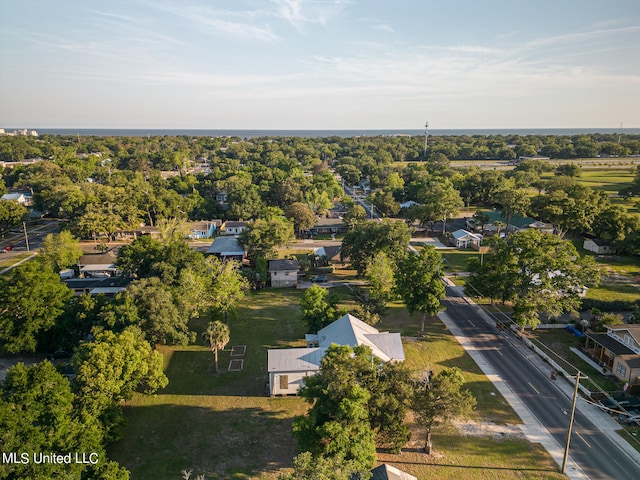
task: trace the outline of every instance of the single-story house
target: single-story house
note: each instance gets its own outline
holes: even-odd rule
[[[241,221],[226,221],[221,227],[222,233],[225,235],[238,235],[242,233],[247,227],[247,222]]]
[[[60,280],[72,291],[74,296],[79,296],[84,294],[99,295],[97,294],[112,295],[125,290],[128,284],[131,283],[132,279],[120,277],[108,277],[104,278],[73,278],[69,279],[65,278]]]
[[[329,261],[336,262],[340,262],[340,257],[341,245],[337,245],[333,246],[326,246],[315,248],[314,251],[315,255],[321,257],[325,257]]]
[[[546,233],[553,233],[554,230],[552,225],[541,222],[529,217],[525,217],[518,215],[512,215],[510,219],[508,230],[512,232],[529,228],[534,228]],[[485,212],[489,219],[489,220],[484,226],[484,232],[490,233],[494,233],[498,231],[498,222],[505,223],[506,219],[500,210],[494,210],[489,212]],[[481,226],[471,217],[471,218],[466,219],[466,228],[473,232],[479,230]],[[507,229],[506,225],[500,227],[500,231],[503,232]]]
[[[534,222],[526,226],[525,228],[535,229],[540,231],[542,233],[552,234],[556,232],[555,231],[554,225],[539,221],[534,221]]]
[[[400,334],[396,333],[382,332],[347,313],[315,334],[305,334],[307,348],[275,349],[268,350],[269,392],[271,396],[296,394],[303,384],[303,379],[318,372],[320,368],[320,364],[327,348],[333,344],[354,346],[361,345],[366,345],[370,347],[374,355],[384,362],[404,361],[405,357]]]
[[[598,254],[606,254],[615,252],[611,241],[598,238],[587,238],[584,240],[583,247],[584,249],[592,252]]]
[[[271,287],[297,287],[297,280],[299,268],[299,263],[297,260],[279,259],[270,260],[268,270],[271,281]]]
[[[468,248],[479,248],[482,242],[483,237],[479,234],[472,233],[463,229],[459,229],[451,233],[451,235],[449,243],[459,249]]]
[[[196,239],[208,239],[213,237],[218,228],[222,225],[222,220],[206,220],[204,221],[195,222],[190,225],[189,234],[188,232],[187,238]]]
[[[333,218],[319,217],[316,222],[315,226],[310,231],[314,234],[331,234],[342,233],[347,232],[348,226],[344,223],[342,218]]]
[[[245,249],[239,242],[237,237],[233,236],[223,236],[215,238],[211,245],[208,249],[206,253],[211,255],[215,255],[223,259],[235,259],[241,262],[246,253]]]
[[[0,198],[0,200],[5,201],[15,201],[24,206],[31,206],[33,200],[31,192],[15,192],[3,194]]]
[[[417,480],[417,477],[414,476],[400,470],[390,465],[386,464],[382,464],[372,470],[372,475],[371,480]]]

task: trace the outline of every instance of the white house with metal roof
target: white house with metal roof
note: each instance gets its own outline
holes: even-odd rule
[[[451,233],[452,238],[451,239],[452,243],[458,248],[462,248],[479,247],[482,242],[482,235],[473,233],[463,229],[459,229]]]
[[[269,392],[271,396],[296,394],[303,385],[304,378],[313,375],[319,371],[321,361],[328,347],[333,344],[354,346],[361,345],[367,345],[375,356],[384,362],[404,361],[405,357],[400,334],[398,333],[382,332],[347,313],[315,334],[305,334],[307,348],[275,349],[268,350]]]

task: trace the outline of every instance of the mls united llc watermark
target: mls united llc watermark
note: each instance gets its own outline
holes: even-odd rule
[[[67,464],[85,464],[96,465],[99,460],[99,454],[95,452],[76,452],[56,453],[52,452],[48,453],[36,452],[32,453],[22,452],[2,452],[2,464]]]

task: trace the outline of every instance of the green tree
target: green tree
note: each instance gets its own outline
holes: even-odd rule
[[[168,380],[163,371],[163,359],[160,353],[152,349],[141,331],[136,327],[129,327],[120,333],[116,333],[106,330],[97,334],[94,341],[81,343],[72,359],[77,375],[74,385],[85,411],[97,416],[104,413],[115,403],[131,399],[135,392],[149,394],[168,385]]]
[[[400,205],[395,199],[392,193],[388,191],[380,191],[372,195],[372,200],[374,205],[378,211],[380,211],[383,216],[393,216],[397,214],[400,210]]]
[[[464,389],[464,378],[459,368],[453,367],[442,371],[428,380],[417,385],[412,407],[418,425],[425,429],[425,452],[430,454],[432,447],[432,428],[438,425],[447,423],[457,418],[468,416],[475,409],[476,401],[469,390]]]
[[[420,335],[424,336],[424,326],[427,315],[434,315],[444,309],[440,301],[445,295],[445,287],[442,280],[443,272],[443,265],[440,253],[432,246],[426,246],[417,254],[408,254],[399,262],[396,277],[396,286],[398,293],[404,301],[410,313],[422,312],[422,319]]]
[[[598,272],[592,257],[580,258],[573,244],[554,235],[544,234],[534,229],[527,229],[511,235],[508,240],[497,238],[490,239],[491,250],[484,257],[482,265],[476,258],[469,262],[470,276],[467,283],[471,295],[479,294],[489,298],[512,302],[513,306],[513,320],[524,329],[525,324],[535,328],[540,322],[538,313],[543,312],[551,316],[557,316],[566,311],[576,311],[580,304],[579,293],[585,284],[598,283]]]
[[[294,227],[295,230],[299,235],[301,231],[312,229],[311,228],[315,225],[317,220],[314,212],[306,204],[299,202],[295,202],[285,207],[285,214],[287,218],[293,219]]]
[[[636,215],[628,213],[625,208],[619,205],[612,205],[605,208],[595,216],[592,227],[595,234],[605,239],[618,240],[623,240],[629,235],[640,230],[640,218]]]
[[[223,350],[230,340],[230,331],[227,325],[219,321],[213,321],[208,324],[207,328],[203,334],[204,339],[214,355],[215,361],[215,372],[219,373],[218,360],[218,354],[219,350]]]
[[[530,203],[528,193],[526,189],[518,189],[507,186],[507,187],[497,195],[497,200],[503,209],[501,213],[505,220],[506,227],[505,232],[508,235],[510,231],[510,223],[513,215],[526,215]]]
[[[301,451],[308,451],[316,458],[336,458],[340,461],[352,462],[357,470],[370,469],[376,459],[375,440],[375,433],[371,428],[368,415],[368,405],[371,395],[354,373],[363,369],[362,364],[371,365],[372,355],[369,347],[355,347],[332,345],[327,351],[321,363],[320,373],[305,379],[305,385],[300,391],[300,395],[313,405],[305,416],[296,418],[293,425],[294,435]],[[369,365],[370,376],[374,372]]]
[[[343,220],[347,225],[351,227],[357,223],[367,220],[367,214],[365,209],[360,205],[355,204],[350,207],[345,215],[344,214]]]
[[[313,286],[305,290],[304,294],[301,300],[301,305],[303,313],[303,320],[307,326],[308,333],[317,333],[317,331],[333,322],[336,318],[336,313],[337,298],[326,289],[315,284]]]
[[[56,272],[69,267],[75,265],[84,253],[79,244],[79,240],[73,237],[69,231],[61,231],[58,235],[48,234],[44,239],[42,246],[39,251],[37,259],[44,264],[50,266]]]
[[[278,252],[278,248],[284,246],[295,238],[293,227],[293,223],[284,218],[278,217],[273,217],[267,220],[258,219],[248,223],[248,227],[240,234],[239,239],[240,243],[246,248],[248,255],[254,264],[257,257],[263,257],[268,259],[277,257]]]
[[[152,344],[161,343],[172,345],[186,345],[195,340],[195,333],[189,331],[188,326],[189,315],[178,308],[171,289],[155,276],[147,279],[137,280],[129,285],[126,291],[126,296],[130,298],[137,309],[139,320],[139,325],[146,337]]]
[[[28,212],[24,206],[15,201],[5,200],[0,201],[0,232],[3,232],[20,223],[26,216]]]
[[[394,298],[395,294],[395,266],[384,251],[379,251],[373,258],[369,264],[366,271],[366,278],[369,284],[369,295],[370,299],[383,306]]]
[[[379,252],[385,252],[392,261],[404,255],[407,248],[410,237],[409,229],[405,222],[396,221],[389,219],[383,219],[382,222],[374,221],[366,221],[355,224],[346,234],[342,244],[341,259],[348,258],[360,277],[365,274],[367,266],[373,257]]]
[[[0,433],[2,452],[25,452],[33,461],[33,455],[52,452],[94,452],[98,454],[99,464],[106,464],[102,428],[94,418],[80,418],[74,404],[75,399],[68,380],[60,374],[50,362],[45,361],[28,367],[20,363],[8,370],[5,380],[0,386]],[[93,478],[108,478],[95,475],[95,467],[78,463],[43,463],[37,464],[32,461],[25,463],[0,463],[0,478],[24,478],[39,479],[62,478]],[[112,471],[120,473],[119,479],[128,480],[127,471],[110,462]]]
[[[295,457],[293,461],[293,473],[281,474],[277,480],[350,480],[357,478],[360,480],[368,480],[371,476],[371,471],[366,468],[359,468],[354,461],[346,461],[343,459],[335,457],[315,457],[309,452],[302,452]]]
[[[418,196],[418,200],[422,205],[417,207],[418,217],[423,225],[431,222],[442,221],[443,225],[442,233],[444,234],[446,230],[446,220],[456,215],[464,203],[459,193],[448,179],[439,179],[432,181],[428,184],[424,186]]]
[[[582,170],[580,166],[572,163],[573,164],[567,164],[559,165],[555,170],[555,175],[557,176],[580,177],[582,174]]]
[[[36,262],[28,262],[14,269],[8,274],[0,277],[0,345],[6,352],[17,353],[22,351],[31,352],[36,351],[38,335],[51,329],[54,325],[56,320],[73,294],[60,280],[59,275],[48,266],[44,266]]]

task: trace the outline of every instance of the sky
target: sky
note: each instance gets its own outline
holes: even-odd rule
[[[640,0],[301,0],[0,0],[0,127],[35,128],[334,129],[422,129],[428,120],[431,129],[498,128],[597,128],[640,127]]]

